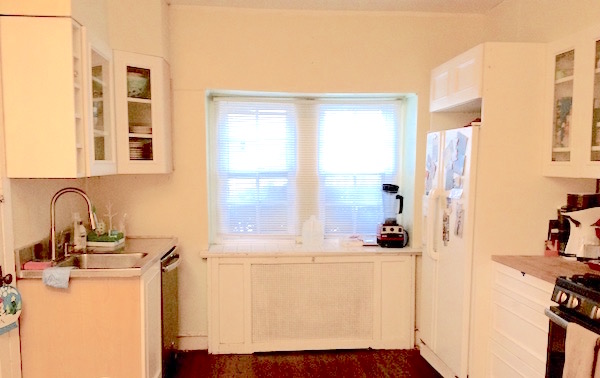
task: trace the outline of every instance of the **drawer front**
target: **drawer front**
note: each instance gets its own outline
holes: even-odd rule
[[[534,369],[508,350],[492,340],[490,348],[490,377],[495,378],[515,378],[519,377],[528,378],[544,378],[545,374],[545,369]]]
[[[554,285],[529,275],[524,275],[518,271],[500,264],[494,264],[494,274],[493,278],[491,332],[492,343],[499,346],[516,359],[515,368],[520,364],[525,364],[533,371],[545,375],[547,341],[549,321],[543,311],[552,304],[550,298]],[[497,360],[495,365],[500,366]]]

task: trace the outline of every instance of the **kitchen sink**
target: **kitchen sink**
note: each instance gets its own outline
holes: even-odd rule
[[[75,267],[81,269],[118,269],[139,268],[143,259],[148,253],[135,252],[137,253],[92,253],[74,254],[59,262],[56,266],[65,267]]]

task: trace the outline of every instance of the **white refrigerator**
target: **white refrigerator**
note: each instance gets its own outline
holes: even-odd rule
[[[466,377],[468,371],[471,287],[471,272],[473,263],[474,197],[476,182],[478,140],[480,131],[479,125],[440,132],[431,132],[427,136],[426,173],[425,193],[423,199],[423,251],[422,256],[419,331],[419,344],[421,355],[444,376],[459,377]]]

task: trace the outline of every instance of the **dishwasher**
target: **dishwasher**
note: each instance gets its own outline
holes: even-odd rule
[[[161,282],[162,322],[162,373],[163,377],[168,377],[172,376],[177,356],[178,346],[177,336],[179,327],[178,300],[178,279],[177,268],[180,262],[180,259],[176,245],[168,251],[161,259]]]

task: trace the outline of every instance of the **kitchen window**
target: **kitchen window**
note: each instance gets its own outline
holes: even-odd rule
[[[294,237],[301,234],[302,223],[315,214],[325,225],[325,236],[373,235],[382,219],[381,187],[383,183],[398,183],[399,170],[401,123],[404,100],[395,98],[344,96],[259,96],[213,95],[209,96],[209,175],[211,206],[211,238],[216,242],[234,238]]]

